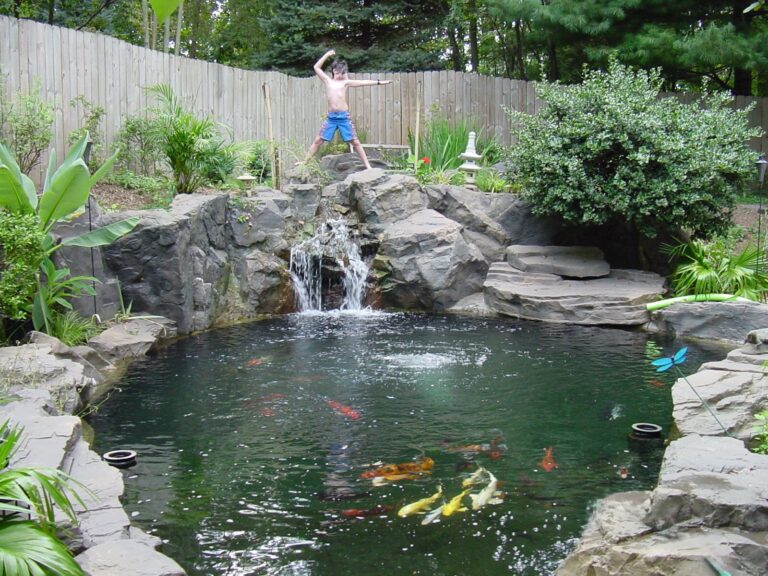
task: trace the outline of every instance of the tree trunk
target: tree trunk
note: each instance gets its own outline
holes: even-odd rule
[[[163,53],[169,53],[170,33],[170,16],[165,19],[164,25],[163,46]]]
[[[16,0],[14,1],[13,10],[13,14],[15,18],[19,18],[21,3],[22,5],[22,0]]]
[[[149,22],[149,13],[148,0],[142,0],[142,16],[144,36],[144,47],[149,49],[150,45]]]
[[[177,21],[175,41],[174,52],[176,56],[180,55],[181,33],[183,21],[183,13],[184,1],[182,0],[178,8],[177,17]]]
[[[523,52],[523,40],[521,23],[519,20],[515,22],[516,52],[516,58],[520,73],[520,79],[527,80],[527,72],[526,70]]]
[[[449,25],[447,32],[451,47],[451,59],[453,66],[453,70],[458,72],[463,71],[464,62],[463,61],[463,53],[457,37],[457,30]]]
[[[469,0],[468,5],[468,10],[469,44],[471,68],[473,72],[477,72],[479,68],[478,26],[477,11],[477,4],[476,0]]]
[[[548,53],[548,77],[547,79],[550,83],[556,81],[560,78],[556,47],[552,41],[548,41],[547,45]]]
[[[752,94],[752,72],[742,68],[734,68],[734,77],[733,94],[736,95],[748,96]]]
[[[48,22],[49,26],[54,24],[54,20],[56,5],[56,1],[54,0],[50,0],[49,4],[48,17]]]

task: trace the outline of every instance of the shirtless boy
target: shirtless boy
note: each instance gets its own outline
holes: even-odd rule
[[[328,115],[319,132],[308,151],[307,160],[313,156],[323,142],[331,140],[338,129],[343,140],[351,144],[367,169],[371,168],[364,149],[356,134],[350,115],[346,95],[347,88],[364,86],[388,84],[391,80],[352,80],[347,77],[348,71],[347,63],[343,60],[336,60],[331,64],[332,78],[323,71],[323,67],[327,59],[335,55],[335,50],[329,50],[314,64],[314,71],[326,86],[326,91],[328,107]]]

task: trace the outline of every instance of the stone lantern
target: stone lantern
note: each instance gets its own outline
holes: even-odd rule
[[[237,180],[243,183],[245,194],[246,196],[250,196],[253,183],[257,178],[249,173],[245,171],[243,174],[237,177]]]
[[[466,173],[467,173],[467,180],[465,185],[467,188],[476,189],[475,180],[475,174],[480,170],[480,166],[475,162],[482,158],[482,156],[476,152],[476,133],[472,131],[469,134],[467,147],[464,153],[460,154],[459,158],[465,161],[458,169]]]

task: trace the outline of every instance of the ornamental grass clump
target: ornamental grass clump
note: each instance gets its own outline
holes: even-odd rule
[[[613,60],[606,71],[586,71],[583,84],[570,86],[542,83],[537,94],[547,104],[538,115],[509,112],[514,125],[520,125],[516,144],[508,150],[506,164],[521,186],[521,194],[536,215],[555,215],[572,225],[625,224],[640,237],[654,238],[659,233],[685,229],[695,237],[707,237],[726,231],[738,193],[754,178],[755,153],[748,147],[748,139],[761,135],[761,129],[748,127],[748,110],[733,110],[729,95],[704,93],[695,103],[684,104],[671,97],[660,97],[662,79],[660,70],[633,70]]]

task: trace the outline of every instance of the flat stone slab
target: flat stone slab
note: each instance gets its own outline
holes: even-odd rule
[[[524,273],[505,263],[501,262],[492,264],[483,286],[486,301],[490,308],[502,314],[520,318],[558,323],[570,323],[586,325],[644,325],[650,318],[645,306],[649,302],[657,300],[664,291],[664,278],[654,273],[635,271],[612,270],[608,277],[586,280],[567,280],[558,275],[542,273]]]
[[[88,576],[185,576],[185,571],[172,559],[159,553],[150,546],[135,540],[114,540],[97,545],[78,555],[74,558]]]
[[[610,271],[609,265],[604,259],[603,253],[599,248],[586,246],[548,246],[526,245],[513,245],[506,248],[507,263],[513,267],[525,272],[546,273],[571,278],[596,278],[609,276]]]

